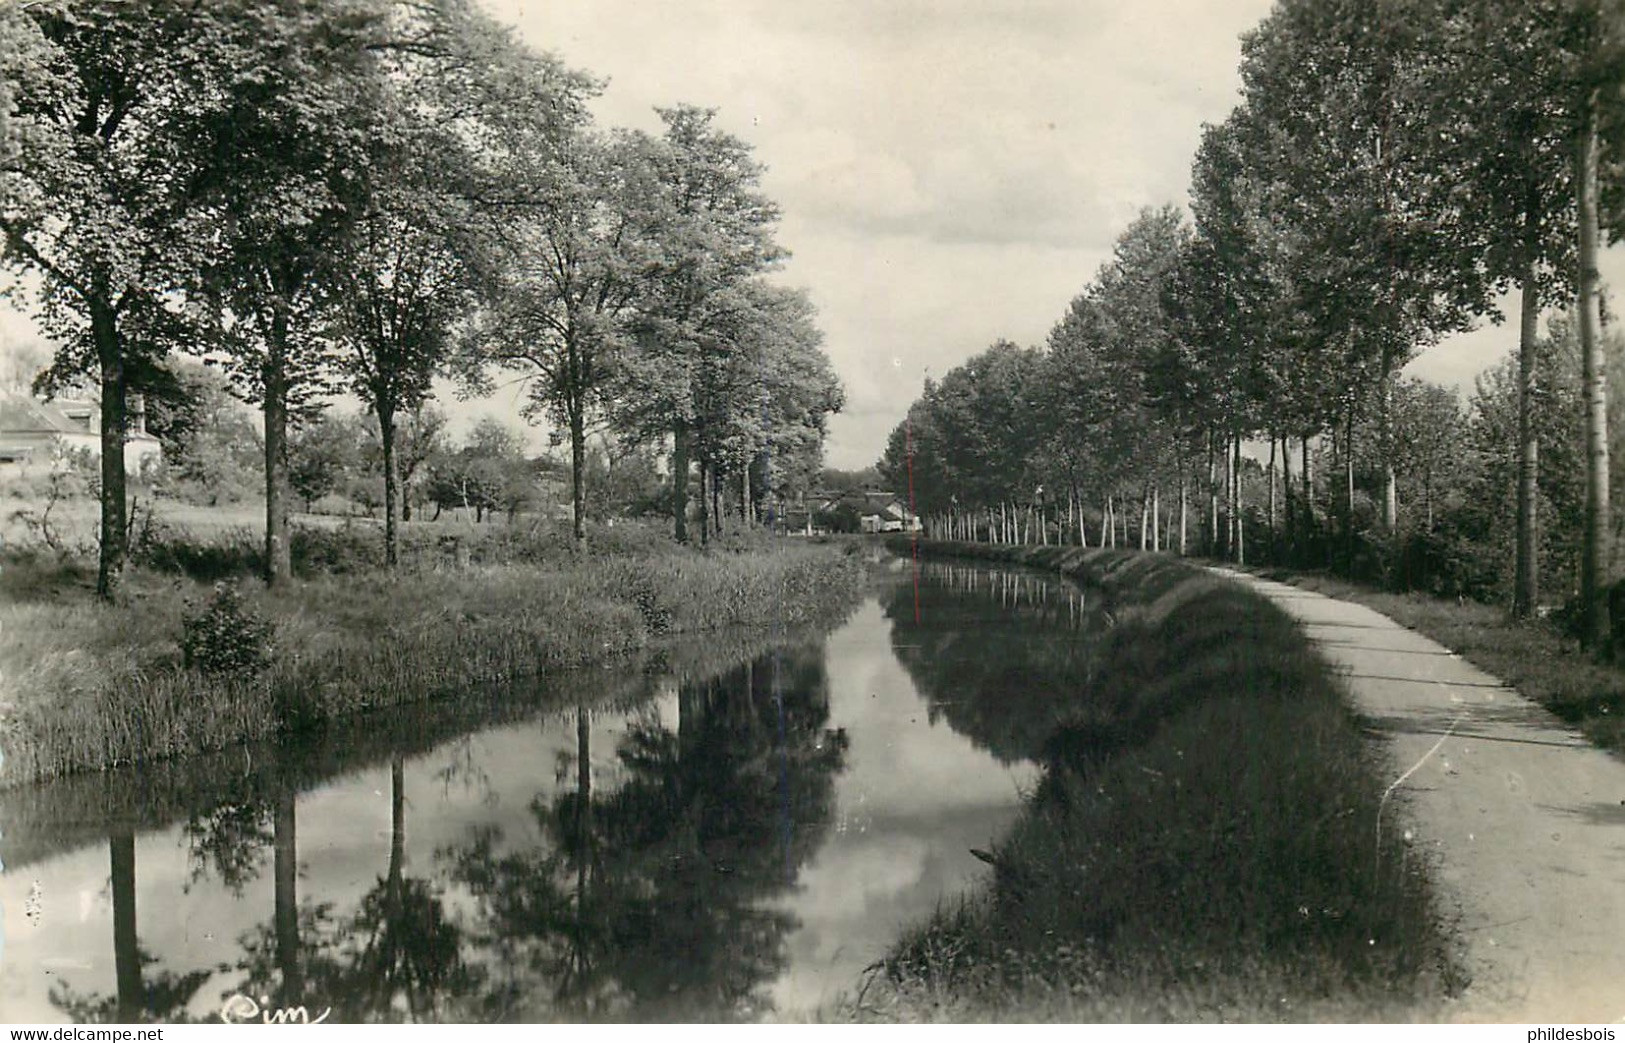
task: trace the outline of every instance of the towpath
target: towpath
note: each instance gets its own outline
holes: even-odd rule
[[[1259,591],[1297,618],[1324,657],[1341,673],[1360,713],[1390,741],[1393,789],[1385,810],[1381,843],[1408,843],[1434,865],[1434,877],[1474,979],[1459,1002],[1462,1021],[1611,1022],[1625,1020],[1625,761],[1595,747],[1551,714],[1443,647],[1371,609],[1261,578],[1226,571],[1227,575]]]

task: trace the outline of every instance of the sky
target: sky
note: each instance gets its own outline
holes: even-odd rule
[[[928,374],[939,376],[1000,338],[1038,344],[1109,255],[1114,238],[1142,207],[1182,201],[1202,122],[1221,120],[1236,101],[1239,34],[1268,12],[1268,0],[1186,0],[1130,5],[1108,0],[834,0],[813,4],[758,0],[548,0],[487,0],[487,7],[531,43],[609,80],[594,112],[606,124],[659,129],[653,106],[682,102],[718,108],[721,126],[749,142],[768,169],[763,187],[783,208],[780,239],[792,254],[779,278],[809,291],[848,402],[830,424],[829,465],[856,468],[873,463]]]
[[[818,309],[826,350],[846,388],[847,408],[831,421],[827,463],[847,469],[872,464],[928,375],[939,376],[1001,338],[1038,345],[1109,256],[1114,239],[1142,207],[1186,202],[1190,166],[1203,123],[1221,121],[1239,99],[1239,36],[1268,14],[1270,0],[826,0],[480,0],[531,45],[608,81],[593,110],[602,124],[659,130],[654,108],[683,102],[716,108],[723,128],[747,141],[767,168],[763,187],[783,208],[779,239],[792,255],[776,278],[807,290]],[[1411,369],[1415,375],[1470,388],[1473,376],[1516,345],[1514,326],[1481,330],[1430,348]],[[488,401],[447,402],[459,427],[492,412],[518,424],[519,389],[509,388]],[[1625,247],[1604,256],[1604,281],[1625,285]],[[0,336],[27,338],[26,320],[0,316]]]

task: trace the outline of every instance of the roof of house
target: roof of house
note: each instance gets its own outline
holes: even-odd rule
[[[0,393],[0,436],[23,435],[80,435],[97,433],[98,405],[93,402],[66,399],[47,402],[20,393]],[[127,437],[132,440],[156,440],[149,434],[131,432]]]

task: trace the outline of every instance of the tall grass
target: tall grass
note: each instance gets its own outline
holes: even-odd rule
[[[268,672],[254,679],[210,676],[184,666],[179,644],[183,616],[210,593],[207,583],[146,568],[131,570],[120,606],[101,607],[91,599],[92,574],[85,563],[13,553],[0,564],[0,785],[208,750],[282,731],[313,727],[343,716],[623,656],[665,635],[739,628],[791,627],[833,617],[851,604],[865,577],[862,563],[835,548],[781,543],[759,553],[709,554],[672,546],[629,556],[565,556],[546,564],[481,565],[382,572],[320,573],[271,592],[245,583],[244,604],[274,624],[274,659]]]
[[[1286,614],[1250,592],[1159,556],[1104,551],[982,549],[977,554],[1059,569],[1106,589],[1117,625],[1103,638],[1094,675],[1082,691],[1058,693],[1069,705],[1049,743],[1046,775],[1011,834],[988,857],[995,867],[989,887],[935,917],[902,940],[843,1016],[879,1020],[1056,1018],[1070,1020],[1387,1020],[1434,1017],[1459,976],[1433,907],[1425,867],[1402,842],[1377,845],[1374,827],[1388,767],[1368,743],[1330,673]]]

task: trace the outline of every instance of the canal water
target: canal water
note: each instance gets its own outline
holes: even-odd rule
[[[1084,683],[1095,610],[1085,594],[1059,578],[961,565],[893,563],[844,623],[825,633],[704,636],[620,668],[394,711],[293,744],[247,747],[208,758],[0,793],[0,1019],[8,1022],[150,1020],[263,1020],[268,1011],[297,1006],[329,1020],[750,1020],[805,1017],[848,995],[900,934],[976,884],[988,870],[970,851],[991,846],[1010,826],[1038,777],[1036,759],[1057,715],[1055,692]]]

